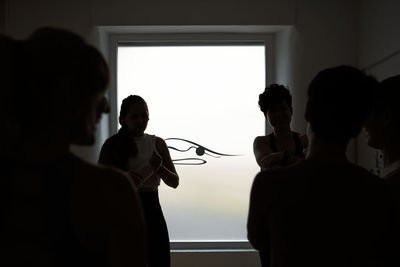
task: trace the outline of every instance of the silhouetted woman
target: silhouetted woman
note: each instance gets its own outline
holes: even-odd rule
[[[108,66],[99,52],[78,36],[68,31],[50,28],[44,28],[37,31],[24,41],[17,41],[0,35],[0,78],[2,97],[0,110],[2,121],[1,157],[0,202],[0,266],[147,266],[146,247],[142,245],[146,240],[141,208],[133,185],[128,177],[111,169],[97,167],[78,158],[70,153],[70,144],[90,145],[94,143],[96,125],[103,112],[107,112],[109,106],[104,96],[109,82]]]
[[[151,267],[158,266],[170,266],[170,253],[169,238],[166,224],[159,201],[158,192],[158,188],[161,179],[170,187],[176,188],[179,183],[179,178],[173,164],[165,141],[161,138],[154,135],[145,134],[149,118],[148,106],[142,97],[135,95],[131,95],[123,100],[121,107],[119,119],[121,127],[118,133],[108,139],[103,146],[99,158],[99,163],[116,167],[122,170],[127,171],[139,188],[139,194],[141,198],[147,226],[149,241],[149,261]]]
[[[300,136],[297,132],[293,132],[290,127],[291,120],[293,111],[292,106],[292,98],[288,89],[281,85],[273,84],[267,87],[263,93],[259,95],[259,106],[265,117],[273,129],[273,133],[266,136],[259,136],[255,138],[253,146],[254,154],[257,162],[263,171],[264,170],[278,168],[288,166],[298,161],[299,159],[304,158],[304,154],[303,150],[307,147],[308,140],[306,135]]]

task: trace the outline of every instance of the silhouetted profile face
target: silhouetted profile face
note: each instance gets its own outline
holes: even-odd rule
[[[400,107],[397,100],[400,98],[400,75],[396,75],[388,78],[382,81],[375,92],[374,99],[374,104],[372,113],[366,121],[364,125],[367,133],[367,142],[369,146],[379,149],[389,148],[389,146],[393,148],[395,143],[399,140],[400,132]]]
[[[125,125],[127,127],[128,131],[131,135],[136,137],[138,136],[142,136],[147,127],[148,122],[149,118],[149,114],[147,106],[145,103],[137,103],[139,104],[134,104],[130,105],[128,113],[123,117],[121,119],[121,123]]]
[[[384,118],[382,118],[381,114],[375,111],[373,111],[365,122],[366,138],[367,144],[373,148],[380,149],[382,148],[382,145],[384,136],[382,136],[382,132],[384,131]]]
[[[83,113],[82,116],[81,127],[78,126],[77,129],[85,129],[81,133],[77,133],[77,139],[75,142],[76,144],[85,145],[93,145],[96,139],[95,137],[97,128],[97,124],[98,124],[101,118],[103,113],[109,113],[109,105],[107,100],[104,95],[105,91],[95,95],[88,105],[86,116]]]
[[[108,65],[99,51],[94,47],[88,44],[79,36],[66,30],[51,28],[41,28],[33,33],[30,37],[18,44],[20,68],[24,71],[20,75],[25,82],[16,83],[21,93],[20,104],[22,108],[16,109],[17,119],[23,133],[22,138],[33,144],[40,142],[62,147],[72,144],[83,145],[92,145],[95,140],[96,125],[101,117],[102,113],[108,110],[108,105],[104,98],[104,94],[108,87],[109,79]]]
[[[289,127],[290,125],[291,120],[292,116],[292,110],[289,106],[286,101],[282,100],[282,101],[270,104],[269,110],[265,113],[264,113],[271,126],[275,128],[285,127]]]

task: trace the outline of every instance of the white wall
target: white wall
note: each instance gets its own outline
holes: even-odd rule
[[[14,37],[21,38],[26,36],[38,27],[48,25],[67,28],[77,32],[96,44],[97,38],[93,26],[106,25],[294,25],[293,30],[279,34],[289,42],[283,52],[290,55],[290,63],[282,67],[288,74],[276,73],[279,81],[286,79],[291,88],[294,100],[294,107],[293,128],[300,132],[305,132],[304,110],[306,99],[306,90],[309,82],[316,73],[323,68],[341,64],[357,64],[356,44],[356,7],[354,1],[340,0],[304,0],[300,1],[290,0],[271,0],[267,1],[249,0],[194,0],[146,1],[116,0],[112,1],[106,0],[35,0],[6,0],[8,4],[7,17],[5,31]],[[84,157],[94,163],[98,148],[76,150]]]
[[[400,2],[395,0],[383,0],[379,1],[369,0],[359,1],[359,11],[358,16],[359,32],[358,37],[359,41],[358,60],[360,68],[368,67],[375,64],[394,52],[400,50],[400,36],[399,32],[400,22]],[[387,78],[391,76],[400,74],[400,55],[398,55],[381,63],[380,64],[368,69],[367,72],[373,75],[380,80]],[[361,134],[357,141],[358,163],[362,166],[368,169],[376,170],[376,151],[366,146],[365,135]]]

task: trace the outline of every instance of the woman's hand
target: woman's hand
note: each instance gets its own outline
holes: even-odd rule
[[[158,173],[158,172],[162,166],[163,160],[161,157],[154,152],[153,153],[153,154],[149,161],[149,165],[153,168],[156,173]]]

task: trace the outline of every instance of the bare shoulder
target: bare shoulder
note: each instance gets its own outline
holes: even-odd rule
[[[126,176],[125,176],[123,172],[115,168],[95,165],[80,159],[78,159],[76,166],[76,175],[80,177],[82,182],[92,182],[96,181],[98,183],[108,183],[113,182],[117,180],[124,180]]]
[[[161,137],[155,136],[155,138],[157,149],[159,149],[159,153],[160,151],[163,155],[164,154],[168,152],[169,154],[169,152],[166,142]]]
[[[79,215],[82,219],[84,217],[90,221],[94,221],[98,220],[107,221],[105,217],[117,212],[115,209],[121,210],[129,210],[132,206],[137,205],[137,194],[136,189],[133,183],[130,179],[127,174],[111,167],[97,166],[81,160],[76,165],[76,169],[72,184],[72,203],[75,204],[76,210],[88,210],[90,211]]]
[[[254,140],[253,144],[253,148],[256,152],[258,150],[261,151],[268,151],[270,146],[270,137],[268,136],[257,136]]]
[[[156,144],[159,145],[166,146],[166,143],[164,139],[160,137],[156,136],[155,135]]]
[[[257,136],[254,140],[254,144],[269,144],[270,140],[269,136],[268,135],[266,136]]]
[[[297,182],[301,181],[301,174],[306,172],[302,162],[283,168],[271,169],[261,172],[256,176],[255,181],[261,185],[270,188],[273,186],[280,186],[284,184],[293,182]]]
[[[71,192],[71,223],[74,233],[84,247],[89,250],[98,253],[106,253],[114,266],[146,266],[146,246],[142,245],[146,243],[143,213],[138,195],[134,185],[126,174],[113,168],[105,167],[101,167],[79,160],[75,166],[75,174],[73,177]]]

